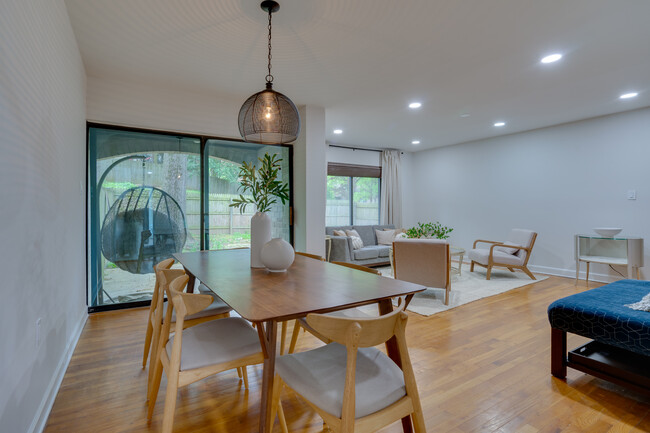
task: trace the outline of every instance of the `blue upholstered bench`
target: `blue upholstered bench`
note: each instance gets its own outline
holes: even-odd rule
[[[632,310],[624,305],[637,302],[650,292],[650,281],[623,280],[555,301],[548,307],[548,315],[552,330],[551,359],[551,371],[554,376],[562,379],[566,378],[567,366],[616,383],[633,388],[646,394],[650,393],[650,312]],[[566,347],[566,336],[567,332],[593,339],[593,341],[568,353]]]

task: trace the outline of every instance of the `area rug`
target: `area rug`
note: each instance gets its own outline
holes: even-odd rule
[[[531,280],[526,274],[519,272],[513,273],[507,270],[497,270],[493,269],[490,280],[486,280],[486,269],[476,267],[474,272],[469,272],[468,268],[462,270],[462,274],[451,272],[451,287],[449,305],[444,304],[445,291],[440,289],[428,289],[415,295],[407,309],[421,315],[428,316],[457,307],[464,304],[512,290],[519,287],[545,280],[549,277],[535,274],[536,280]],[[378,268],[384,276],[392,278],[392,271],[391,267]]]

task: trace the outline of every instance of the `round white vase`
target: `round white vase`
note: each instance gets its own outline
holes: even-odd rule
[[[292,246],[282,238],[274,238],[263,246],[261,253],[261,258],[262,262],[269,271],[274,272],[284,272],[294,262],[295,256],[294,250]]]
[[[251,219],[251,267],[256,268],[263,268],[265,267],[261,260],[261,251],[264,245],[271,240],[271,218],[265,213],[257,212]]]

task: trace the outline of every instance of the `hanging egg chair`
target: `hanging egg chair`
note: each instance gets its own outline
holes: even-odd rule
[[[133,187],[123,192],[110,208],[104,219],[101,230],[101,248],[103,256],[121,269],[134,274],[154,273],[154,264],[171,257],[172,253],[181,252],[185,244],[187,236],[185,217],[178,203],[167,193],[161,189],[149,186]]]

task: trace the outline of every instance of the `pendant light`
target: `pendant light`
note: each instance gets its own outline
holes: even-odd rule
[[[286,96],[272,89],[274,77],[271,73],[271,42],[272,14],[278,11],[280,6],[276,1],[266,0],[259,4],[263,11],[268,12],[268,73],[266,77],[266,89],[251,96],[245,101],[240,110],[238,118],[239,131],[245,141],[263,144],[284,144],[293,142],[298,136],[300,129],[300,119],[298,111],[294,103]]]

